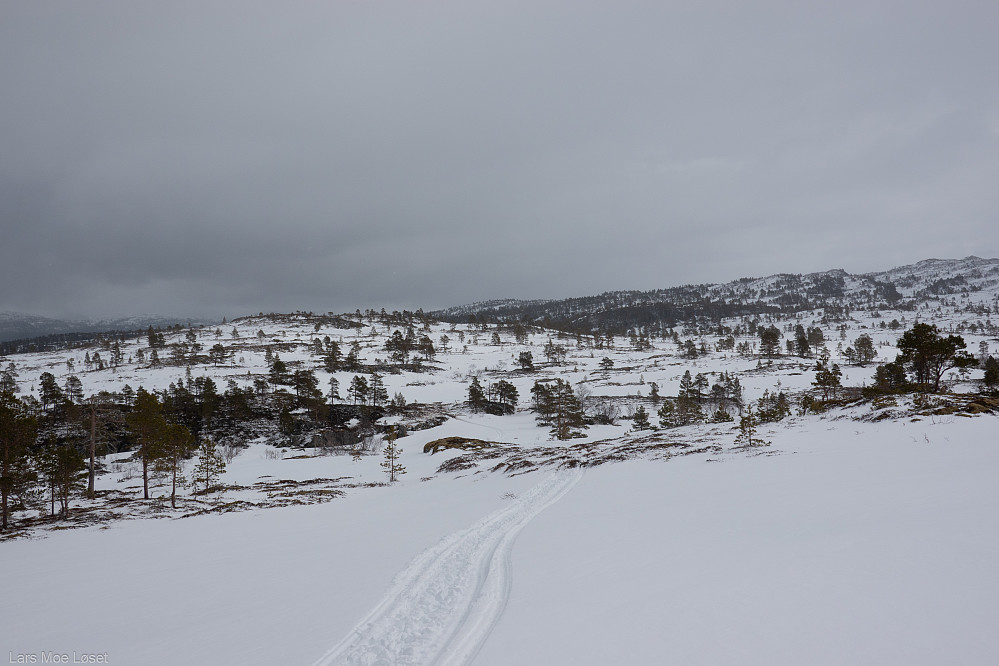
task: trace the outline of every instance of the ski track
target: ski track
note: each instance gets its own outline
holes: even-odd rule
[[[369,614],[355,626],[343,640],[315,662],[313,666],[439,664],[454,666],[470,663],[486,640],[504,610],[511,588],[513,544],[520,530],[542,511],[565,495],[583,475],[582,469],[555,471],[507,506],[487,516],[470,527],[450,535],[419,555],[397,576],[388,592]]]

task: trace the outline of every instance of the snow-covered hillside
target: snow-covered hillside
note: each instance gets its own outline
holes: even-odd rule
[[[778,274],[760,278],[744,278],[721,284],[688,285],[649,291],[614,291],[595,296],[558,300],[494,301],[447,308],[436,314],[445,320],[463,322],[471,315],[491,320],[540,322],[547,321],[563,329],[573,330],[581,326],[622,329],[637,322],[646,325],[654,323],[671,327],[699,317],[764,316],[777,311],[796,313],[821,308],[859,309],[896,308],[909,311],[943,301],[967,310],[999,307],[999,260],[970,256],[959,260],[930,259],[885,271],[862,274],[851,274],[839,269],[807,274]]]
[[[51,653],[107,655],[107,663],[315,664],[898,663],[992,663],[997,647],[991,629],[999,620],[999,511],[999,423],[987,398],[978,399],[982,369],[947,374],[946,388],[964,395],[861,398],[859,388],[871,384],[876,364],[894,359],[897,339],[918,320],[963,336],[971,353],[997,354],[995,262],[980,260],[979,277],[945,262],[925,262],[917,280],[886,273],[908,301],[896,310],[889,304],[682,323],[668,336],[595,336],[488,323],[452,324],[427,318],[369,312],[338,317],[303,314],[248,317],[217,326],[164,331],[154,365],[148,339],[119,341],[120,363],[108,363],[111,343],[4,357],[22,395],[41,399],[39,377],[50,372],[60,386],[78,376],[84,395],[142,388],[166,395],[208,376],[220,390],[272,391],[274,355],[292,372],[311,371],[324,392],[335,379],[343,404],[354,377],[379,375],[397,407],[382,409],[371,426],[351,421],[342,428],[367,428],[368,447],[355,453],[311,446],[320,431],[303,408],[289,413],[302,426],[294,432],[262,421],[231,449],[222,491],[203,495],[183,487],[171,509],[167,479],[154,480],[151,500],[143,501],[139,464],[130,449],[106,455],[95,501],[73,496],[68,520],[47,520],[48,503],[16,512],[14,535],[0,542],[6,578],[2,644],[16,664]],[[567,380],[594,420],[574,438],[558,442],[530,408],[537,380]],[[720,408],[736,419],[660,429],[657,411],[681,391],[686,373],[713,385],[738,380],[742,395],[701,399],[706,414]],[[738,440],[738,408],[784,393],[792,415],[759,427],[757,447]],[[841,399],[823,411],[801,409],[801,397],[815,394],[816,358],[824,352],[843,370]],[[520,394],[514,414],[474,412],[466,403],[473,378],[486,387],[508,381]],[[391,337],[409,326],[433,342],[436,353],[416,366],[391,359]],[[406,474],[389,484],[381,453],[388,425],[394,425]],[[357,355],[356,365],[327,372],[321,352],[326,338]],[[808,358],[786,352],[798,324],[823,336]],[[772,323],[782,332],[780,356],[763,359],[756,330]],[[862,366],[850,362],[848,349],[863,334],[871,337],[877,359]],[[654,429],[643,429],[631,418],[642,407]],[[525,351],[534,359],[533,371],[520,367]],[[975,288],[956,291],[958,273]]]

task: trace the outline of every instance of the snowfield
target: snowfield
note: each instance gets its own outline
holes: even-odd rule
[[[0,660],[39,664],[55,655],[107,655],[107,664],[202,664],[473,664],[481,666],[516,664],[996,664],[999,657],[999,421],[993,413],[968,414],[907,396],[881,403],[864,400],[763,425],[758,434],[769,446],[737,445],[735,422],[635,431],[630,416],[642,405],[657,425],[652,383],[662,396],[676,396],[684,373],[739,377],[747,403],[767,392],[786,391],[794,403],[813,388],[815,360],[784,355],[771,361],[723,347],[713,330],[682,330],[679,340],[694,339],[707,352],[690,359],[669,336],[640,351],[621,336],[603,348],[586,339],[536,329],[519,342],[507,328],[428,323],[419,333],[451,344],[421,371],[392,368],[383,375],[389,395],[402,393],[414,411],[391,413],[380,422],[405,425],[409,433],[397,440],[406,474],[389,485],[377,452],[355,458],[292,445],[274,433],[250,439],[226,467],[224,492],[198,497],[182,489],[176,510],[164,499],[170,488],[157,480],[146,503],[131,452],[109,454],[95,503],[74,496],[71,521],[45,521],[45,505],[14,515],[30,525],[0,542],[3,594],[0,615]],[[269,375],[265,355],[276,350],[288,367],[314,370],[324,392],[335,377],[343,396],[355,372],[325,372],[312,342],[328,335],[347,350],[353,343],[369,367],[388,367],[385,342],[397,327],[368,316],[362,329],[345,331],[304,316],[248,317],[219,327],[169,331],[162,359],[192,335],[205,350],[221,343],[230,353],[225,364],[150,365],[144,339],[122,343],[123,363],[102,370],[84,363],[98,347],[10,355],[22,394],[37,395],[39,374],[50,371],[60,384],[76,373],[87,395],[100,390],[163,389],[207,375],[219,386],[250,388]],[[848,365],[842,351],[861,334],[871,335],[881,363],[894,358],[897,337],[917,319],[963,335],[972,353],[997,349],[989,309],[999,307],[999,285],[927,302],[912,311],[861,311],[837,320],[809,311],[778,322],[786,341],[796,323],[819,327],[846,386],[870,385],[875,366]],[[613,424],[591,425],[582,437],[559,443],[534,420],[530,390],[536,378],[567,379],[592,408],[601,400],[621,411]],[[464,404],[472,377],[513,382],[521,395],[514,415],[474,413]],[[483,440],[490,448],[424,452],[425,445],[448,437]],[[982,370],[947,374],[950,390],[977,392]],[[543,348],[551,340],[566,347],[565,364],[545,363]],[[517,370],[518,352],[532,350],[536,372]],[[744,332],[735,342],[750,348],[759,339]]]
[[[537,472],[514,477],[479,475],[365,490],[326,504],[174,520],[137,520],[2,544],[5,577],[4,643],[13,655],[46,651],[108,652],[112,664],[536,663],[879,664],[994,663],[999,606],[999,482],[994,417],[933,423],[874,424],[807,419],[773,433],[773,446],[757,451],[695,454],[658,462],[632,461],[573,472]]]

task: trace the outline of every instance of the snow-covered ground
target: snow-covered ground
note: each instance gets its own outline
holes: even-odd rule
[[[427,663],[466,663],[452,657],[476,654],[475,664],[731,663],[994,664],[999,603],[999,480],[994,418],[951,418],[939,423],[862,423],[811,418],[773,432],[773,446],[758,450],[705,453],[654,462],[639,460],[570,472],[541,471],[514,477],[484,474],[368,489],[325,504],[175,520],[139,520],[4,543],[4,649],[15,655],[46,652],[105,653],[118,664]]]
[[[435,403],[447,421],[398,439],[407,474],[387,485],[380,457],[320,456],[255,440],[230,463],[223,479],[230,489],[215,501],[182,496],[175,512],[156,502],[156,510],[77,529],[34,530],[28,537],[0,542],[4,602],[0,607],[0,658],[41,663],[45,654],[103,655],[113,664],[601,664],[616,663],[751,664],[992,664],[997,660],[999,619],[999,423],[995,416],[925,415],[873,420],[871,404],[793,418],[762,428],[770,447],[738,448],[734,424],[708,424],[655,432],[657,440],[679,446],[642,454],[640,442],[654,433],[632,433],[630,420],[589,428],[582,439],[554,443],[527,408],[532,383],[540,377],[563,377],[595,398],[613,398],[625,414],[644,404],[657,423],[649,392],[654,381],[663,396],[676,395],[683,372],[738,375],[748,401],[778,387],[795,395],[812,388],[814,360],[783,357],[771,363],[714,347],[720,336],[680,335],[706,344],[709,354],[687,360],[673,341],[655,339],[651,350],[635,351],[624,337],[603,350],[543,331],[521,345],[504,329],[498,346],[486,331],[438,323],[420,332],[451,343],[428,371],[384,375],[389,394],[403,393],[408,402]],[[318,368],[308,344],[324,336],[359,345],[365,363],[388,357],[383,345],[394,327],[367,323],[361,332],[315,328],[310,320],[254,318],[196,332],[205,349],[219,342],[235,352],[228,364],[192,366],[192,376],[209,375],[223,391],[230,380],[245,388],[266,375],[265,350],[270,345],[293,367]],[[122,346],[126,361],[118,369],[85,370],[82,350],[12,355],[22,391],[36,393],[38,374],[79,375],[85,391],[163,388],[186,379],[183,366],[149,367],[137,360],[143,339]],[[450,436],[495,441],[540,460],[553,451],[579,461],[586,454],[562,447],[582,443],[595,447],[638,446],[632,460],[582,468],[545,464],[517,476],[489,472],[491,461],[452,473],[438,468],[462,451],[422,452],[425,443]],[[862,333],[872,335],[881,361],[894,359],[898,331],[879,327],[897,316],[907,328],[916,318],[908,312],[855,313],[843,332],[816,313],[802,313],[800,324],[822,326],[833,361],[842,363],[846,385],[870,384],[874,367],[847,366],[840,351]],[[321,480],[336,493],[323,503],[184,517],[217,501],[254,500],[279,480]],[[514,416],[475,415],[462,405],[471,376],[513,382],[521,393]],[[920,313],[920,320],[961,329],[972,353],[996,340],[964,328],[970,315],[953,306]],[[97,487],[139,497],[139,481],[120,453]],[[543,347],[550,339],[568,348],[565,366],[545,365]],[[323,389],[336,376],[343,393],[355,373],[316,371]],[[951,387],[973,389],[981,371],[947,377]],[[517,354],[532,350],[538,372],[515,372]],[[185,338],[180,330],[167,336],[168,345]]]

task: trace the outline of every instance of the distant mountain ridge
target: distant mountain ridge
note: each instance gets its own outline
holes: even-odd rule
[[[129,331],[146,328],[151,325],[158,328],[179,323],[181,319],[150,315],[141,315],[129,317],[93,320],[67,320],[43,317],[24,313],[6,311],[0,313],[0,342],[69,333],[93,333],[111,331]]]
[[[431,314],[445,321],[464,322],[470,317],[492,321],[517,321],[567,330],[584,331],[602,330],[619,333],[634,327],[670,327],[700,318],[717,319],[722,317],[764,315],[768,313],[805,311],[822,308],[844,312],[855,309],[889,309],[912,310],[926,301],[965,294],[969,306],[999,308],[999,260],[970,256],[963,259],[930,259],[888,270],[854,275],[841,269],[805,274],[776,274],[761,278],[743,278],[722,284],[689,285],[648,291],[613,291],[594,296],[545,300],[497,300],[442,309]]]
[[[672,327],[680,323],[736,316],[762,316],[769,313],[806,311],[823,308],[830,312],[863,309],[915,310],[920,304],[949,297],[965,298],[967,307],[999,314],[999,260],[971,256],[960,259],[930,259],[883,271],[852,275],[841,268],[806,274],[776,274],[759,278],[741,278],[727,283],[688,285],[645,291],[610,291],[598,295],[560,299],[500,299],[446,308],[429,313],[440,320],[461,323],[473,318],[494,322],[519,322],[572,331],[603,331],[621,334],[633,328]],[[134,331],[152,326],[159,328],[181,323],[214,324],[218,322],[185,320],[152,315],[96,320],[63,320],[13,312],[0,312],[0,342],[72,333],[97,333],[111,331]]]

